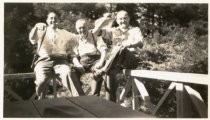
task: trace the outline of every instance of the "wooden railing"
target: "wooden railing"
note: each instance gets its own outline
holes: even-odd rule
[[[14,80],[29,79],[34,78],[35,80],[35,75],[32,71],[31,73],[23,73],[9,74],[5,74],[4,77],[4,81],[6,84],[8,80]],[[4,87],[4,91],[13,96],[13,98],[14,98],[19,101],[23,101],[22,97],[21,97],[18,95],[12,90],[10,86],[6,85]],[[53,88],[53,92],[54,98],[57,98],[57,93],[56,86],[55,82],[56,84],[56,76],[54,76],[53,78],[52,76]],[[34,100],[36,96],[36,93],[34,93],[30,98],[29,100]]]
[[[168,72],[158,71],[138,70],[125,70],[123,71],[125,75],[131,76],[131,79],[128,80],[126,84],[125,88],[123,88],[122,92],[119,97],[120,100],[123,100],[128,92],[130,91],[128,90],[132,90],[132,107],[134,110],[137,109],[138,101],[139,103],[138,97],[135,97],[140,95],[144,102],[150,110],[150,112],[154,115],[156,114],[159,109],[173,89],[177,90],[176,91],[177,115],[178,118],[192,117],[193,116],[189,116],[191,111],[190,112],[189,107],[193,105],[190,105],[188,100],[190,100],[186,98],[189,96],[194,106],[199,114],[201,118],[207,118],[207,106],[201,96],[199,92],[198,92],[188,85],[186,85],[186,83],[190,84],[189,83],[201,85],[208,86],[208,75],[200,74],[184,73]],[[153,105],[151,102],[150,97],[146,88],[142,82],[141,79],[143,78],[150,78],[147,80],[159,80],[170,81],[171,83],[166,91],[162,97],[159,101],[157,105]]]
[[[177,117],[181,118],[186,117],[190,117],[192,116],[187,116],[189,112],[186,108],[189,107],[188,101],[186,101],[187,94],[189,96],[193,103],[201,118],[207,118],[207,106],[201,96],[200,93],[195,90],[188,85],[184,83],[189,83],[201,85],[208,86],[208,75],[200,74],[185,73],[167,72],[159,71],[137,70],[123,70],[124,74],[129,76],[132,78],[127,81],[127,82],[120,95],[119,96],[119,101],[123,101],[130,90],[132,90],[132,107],[134,110],[137,109],[138,105],[139,105],[139,101],[138,97],[141,97],[144,101],[145,105],[149,108],[151,113],[155,115],[171,92],[174,88],[176,90],[177,110]],[[147,90],[143,83],[141,81],[142,78],[150,78],[147,80],[159,80],[170,81],[171,83],[165,93],[159,101],[157,105],[153,105],[150,99],[150,95],[149,95]],[[19,73],[17,74],[5,74],[4,77],[5,83],[9,80],[24,79],[31,78],[35,78],[34,73]],[[4,86],[4,90],[13,96],[14,98],[18,100],[22,100],[22,98],[15,93],[15,92],[10,89],[10,86]],[[29,99],[31,100],[35,98],[36,94],[35,94]]]

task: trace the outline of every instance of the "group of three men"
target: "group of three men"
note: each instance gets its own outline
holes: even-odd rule
[[[98,21],[95,25],[94,29],[88,31],[86,19],[81,19],[77,20],[76,25],[76,29],[78,34],[71,33],[63,29],[59,29],[57,25],[58,18],[55,12],[50,12],[47,16],[46,23],[37,23],[31,31],[29,35],[29,39],[32,44],[38,44],[37,53],[39,57],[35,62],[35,66],[34,70],[36,77],[36,92],[39,98],[40,99],[44,98],[47,92],[47,87],[49,82],[54,74],[58,74],[62,81],[62,84],[71,91],[72,96],[79,96],[81,93],[81,88],[76,87],[80,80],[73,76],[69,62],[70,58],[73,64],[80,75],[87,71],[91,71],[93,73],[92,75],[95,80],[91,80],[91,94],[100,96],[100,89],[103,78],[102,77],[104,71],[110,76],[110,80],[113,84],[112,91],[112,95],[115,99],[116,82],[115,81],[117,73],[123,68],[121,62],[132,58],[125,58],[128,57],[136,51],[135,48],[140,46],[141,48],[143,38],[140,29],[137,27],[133,27],[129,25],[130,18],[127,12],[122,10],[117,13],[116,17],[116,21],[119,26],[111,28],[103,29],[103,25],[112,18],[107,14]],[[114,59],[106,56],[112,56],[113,50],[117,45],[123,47],[123,51],[118,55],[118,59],[112,64],[111,69],[109,66],[109,72],[102,68],[108,64],[109,59]],[[108,40],[112,42],[111,46],[108,50],[107,44],[103,40]]]

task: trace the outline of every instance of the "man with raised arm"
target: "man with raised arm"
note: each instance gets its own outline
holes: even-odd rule
[[[38,44],[37,50],[38,58],[35,62],[35,66],[34,68],[36,79],[35,83],[36,85],[36,92],[38,96],[38,100],[44,98],[47,92],[47,90],[49,82],[55,74],[58,74],[62,81],[63,86],[64,86],[69,89],[73,97],[74,96],[83,95],[84,93],[79,85],[80,85],[78,79],[74,78],[72,79],[71,69],[69,65],[69,60],[72,55],[73,51],[73,47],[75,42],[76,35],[67,31],[63,29],[59,29],[57,25],[58,17],[57,19],[57,14],[54,12],[50,12],[48,13],[46,21],[47,25],[44,23],[37,23],[34,28],[33,27],[29,35],[29,39],[32,44]]]
[[[101,70],[107,74],[110,78],[111,86],[111,100],[116,101],[116,90],[118,86],[118,82],[120,82],[115,79],[118,79],[119,74],[122,70],[123,69],[133,69],[137,67],[138,63],[134,54],[136,52],[136,48],[138,47],[142,47],[143,46],[142,42],[143,38],[141,31],[139,27],[133,27],[129,24],[130,20],[130,18],[127,12],[123,10],[122,10],[117,13],[116,17],[116,21],[118,25],[118,27],[109,28],[103,29],[104,24],[109,24],[106,22],[112,21],[109,14],[105,14],[105,16],[101,18],[97,22],[93,31],[93,33],[98,35],[107,40],[110,40],[112,44],[111,49],[109,53],[109,56],[104,67]]]

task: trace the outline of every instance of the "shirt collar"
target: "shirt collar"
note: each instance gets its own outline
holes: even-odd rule
[[[128,26],[128,28],[124,30],[123,30],[118,27],[116,28],[119,30],[123,33],[124,33],[130,30],[131,28],[131,26]]]

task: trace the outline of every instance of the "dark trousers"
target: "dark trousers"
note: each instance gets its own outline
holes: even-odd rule
[[[93,95],[100,96],[100,92],[103,80],[103,76],[101,75],[96,75],[93,73],[95,72],[90,69],[96,64],[96,62],[100,59],[100,55],[96,54],[92,55],[88,55],[82,56],[80,58],[80,62],[83,66],[85,70],[85,72],[90,72],[91,74],[91,76],[90,76],[92,79],[90,84],[91,88],[91,90],[90,94]],[[78,72],[77,68],[74,69],[77,71],[77,74],[80,79],[82,74]]]
[[[109,59],[113,59],[109,66],[106,70],[106,74],[109,76],[110,84],[110,100],[116,102],[116,94],[119,84],[123,78],[124,80],[125,78],[125,77],[122,72],[123,69],[133,69],[137,68],[138,64],[138,60],[135,55],[135,54],[129,51],[128,49],[125,48],[121,49],[115,51],[118,52],[113,54],[117,54],[112,58],[107,58]]]

